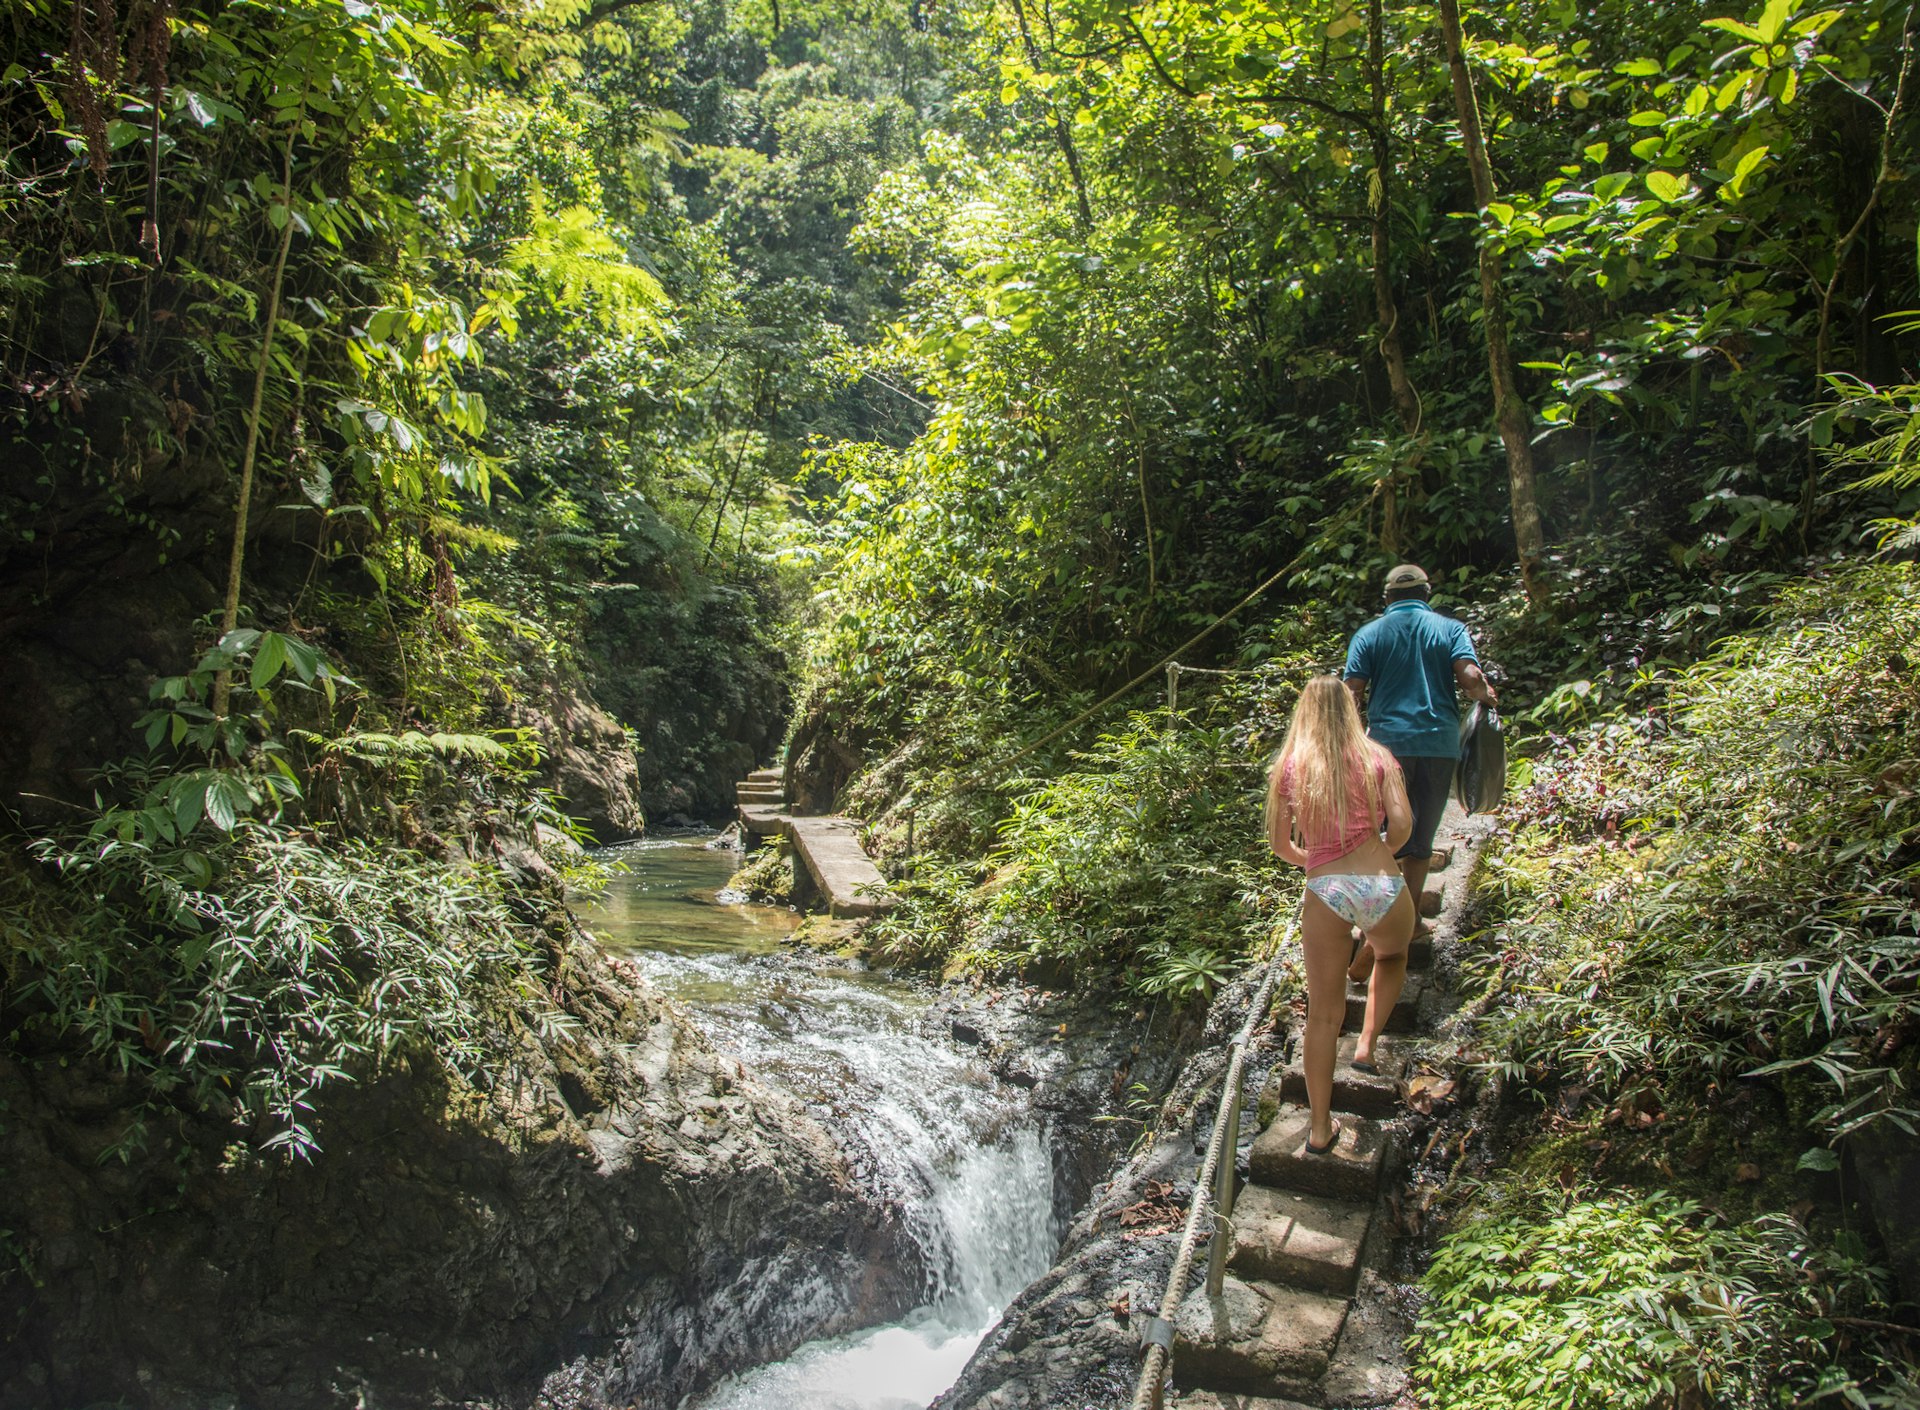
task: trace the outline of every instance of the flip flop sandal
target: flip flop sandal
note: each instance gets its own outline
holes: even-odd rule
[[[1316,1156],[1323,1156],[1332,1152],[1339,1142],[1343,1134],[1343,1125],[1337,1118],[1332,1123],[1332,1130],[1328,1142],[1324,1145],[1317,1145],[1309,1139],[1305,1144],[1305,1149],[1308,1154]]]
[[[1371,1076],[1380,1076],[1380,1068],[1372,1061],[1352,1060],[1349,1065],[1352,1070]]]

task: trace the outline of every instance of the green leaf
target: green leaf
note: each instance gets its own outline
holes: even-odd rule
[[[1821,1172],[1829,1172],[1839,1170],[1841,1161],[1837,1153],[1830,1149],[1822,1147],[1814,1147],[1804,1151],[1797,1161],[1796,1169]]]
[[[1743,193],[1746,180],[1757,169],[1767,156],[1770,149],[1768,145],[1763,144],[1753,148],[1740,158],[1725,189],[1736,197]]]
[[[180,777],[171,788],[169,802],[172,819],[179,835],[183,837],[195,827],[202,816],[208,789],[208,780],[202,772]]]
[[[1628,119],[1629,125],[1637,127],[1654,127],[1663,125],[1668,119],[1668,115],[1662,111],[1654,110],[1642,110],[1631,115]]]
[[[283,637],[285,655],[294,672],[303,683],[310,683],[322,667],[322,658],[315,648],[293,637]]]
[[[262,690],[279,674],[287,659],[286,638],[277,633],[266,633],[263,637],[252,664],[250,675],[250,687],[257,692]]]
[[[1702,21],[1703,26],[1718,29],[1755,43],[1767,43],[1759,30],[1740,21],[1727,18],[1713,17]]]
[[[206,789],[205,804],[207,819],[222,831],[232,832],[239,815],[251,809],[252,797],[244,782],[234,774],[223,772],[216,775]]]
[[[1771,45],[1777,41],[1785,29],[1793,6],[1793,0],[1768,0],[1757,26],[1759,42]]]
[[[1687,178],[1659,169],[1648,172],[1645,179],[1648,188],[1653,195],[1664,203],[1672,203],[1681,197],[1688,189],[1689,183]]]

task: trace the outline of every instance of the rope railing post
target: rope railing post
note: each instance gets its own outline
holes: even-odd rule
[[[1218,1296],[1222,1289],[1229,1248],[1232,1241],[1232,1216],[1234,1207],[1238,1133],[1242,1108],[1243,1093],[1237,1084],[1225,1097],[1231,1108],[1227,1128],[1228,1148],[1222,1151],[1213,1198],[1214,1214],[1214,1232],[1209,1244],[1209,1261],[1206,1285],[1210,1296]]]
[[[1149,1319],[1142,1335],[1147,1351],[1131,1410],[1161,1410],[1165,1376],[1171,1360],[1174,1320],[1185,1295],[1202,1223],[1213,1204],[1214,1187],[1219,1177],[1219,1164],[1231,1130],[1236,1143],[1246,1048],[1266,1012],[1278,972],[1280,955],[1285,951],[1285,936],[1267,961],[1267,969],[1239,1033],[1234,1040],[1212,1135],[1199,1173],[1182,1238],[1156,1316]],[[1213,1236],[1216,1246],[1223,1246],[1228,1234],[1225,1219],[1216,1219]],[[1233,1155],[1227,1155],[1229,1196]],[[1218,1291],[1209,1277],[1210,1291]]]

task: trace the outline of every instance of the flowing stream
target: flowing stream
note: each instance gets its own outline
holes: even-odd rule
[[[1047,1268],[1061,1232],[1054,1226],[1052,1161],[1023,1094],[988,1075],[968,1052],[918,1022],[931,997],[924,987],[850,966],[801,961],[780,947],[799,919],[787,912],[745,904],[726,889],[740,854],[685,837],[627,843],[598,854],[627,868],[586,911],[587,922],[611,945],[633,956],[660,990],[679,1001],[717,1044],[740,1057],[761,1080],[782,1085],[830,1120],[856,1170],[900,1204],[930,1271],[924,1304],[895,1323],[804,1346],[785,1360],[739,1374],[689,1402],[684,1410],[918,1410],[948,1387],[1013,1295]]]

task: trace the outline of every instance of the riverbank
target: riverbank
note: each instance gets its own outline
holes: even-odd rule
[[[777,1357],[810,1337],[882,1321],[919,1301],[922,1252],[896,1209],[875,1198],[817,1119],[703,1038],[627,961],[606,954],[549,910],[550,976],[562,1017],[549,1031],[522,1033],[514,1061],[485,1086],[462,1088],[434,1067],[406,1061],[331,1093],[317,1124],[323,1155],[294,1165],[233,1145],[223,1125],[179,1117],[126,1165],[95,1158],[124,1119],[129,1092],[77,1065],[0,1064],[0,1155],[7,1170],[0,1220],[23,1265],[0,1285],[11,1335],[0,1402],[24,1410],[61,1410],[102,1400],[167,1410],[186,1404],[293,1407],[475,1403],[502,1406],[668,1405],[728,1371]]]

